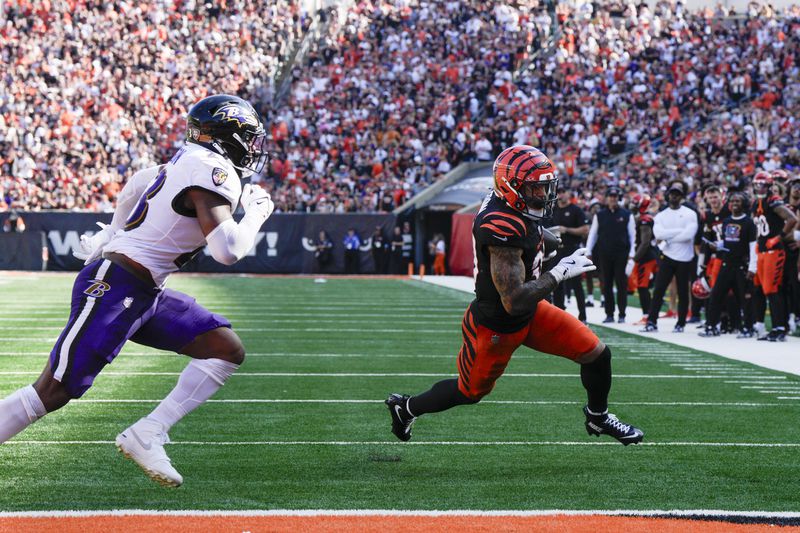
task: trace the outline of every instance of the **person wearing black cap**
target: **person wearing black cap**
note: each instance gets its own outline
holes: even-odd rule
[[[629,211],[618,204],[622,196],[622,191],[616,187],[609,187],[606,194],[606,205],[594,216],[589,233],[587,248],[595,254],[602,273],[604,302],[606,315],[604,323],[614,322],[614,297],[613,288],[616,283],[617,294],[618,322],[625,323],[627,303],[627,278],[632,270],[635,238],[635,223],[634,218]]]
[[[655,282],[655,286],[647,323],[642,332],[657,332],[657,322],[664,295],[674,276],[678,294],[678,321],[672,332],[680,333],[684,331],[689,304],[689,284],[695,252],[693,243],[698,227],[697,213],[683,204],[688,189],[682,181],[677,180],[670,183],[667,192],[668,207],[655,216],[653,232],[661,250],[659,268]]]

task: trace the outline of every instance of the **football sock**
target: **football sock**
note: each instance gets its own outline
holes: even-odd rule
[[[423,414],[439,412],[443,411],[458,405],[470,404],[477,403],[477,400],[472,400],[466,397],[458,388],[458,379],[454,379],[441,380],[435,384],[427,391],[410,398],[407,403],[407,410],[414,416],[419,416]]]
[[[192,359],[181,374],[175,387],[169,394],[147,417],[162,423],[167,431],[183,417],[210,398],[238,368],[238,365],[219,359]]]
[[[38,394],[31,384],[14,392],[0,402],[0,443],[4,442],[20,432],[40,418],[48,414]]]
[[[580,373],[582,383],[587,392],[589,410],[594,413],[602,413],[606,411],[608,406],[607,400],[611,385],[612,378],[611,359],[611,353],[609,347],[607,346],[595,360],[590,363],[582,364]]]

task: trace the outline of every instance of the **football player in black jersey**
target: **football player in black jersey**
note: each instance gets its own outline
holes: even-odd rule
[[[794,230],[794,240],[787,243],[787,266],[784,277],[788,290],[788,309],[790,314],[794,314],[795,324],[800,323],[800,227],[796,226]],[[795,215],[800,221],[800,178],[795,178],[787,182],[788,191],[787,202],[787,206]]]
[[[729,203],[731,215],[723,220],[718,233],[719,237],[707,247],[719,259],[720,265],[716,273],[708,304],[705,331],[699,334],[706,337],[720,336],[719,326],[724,300],[729,290],[733,289],[738,305],[737,309],[744,308],[745,314],[741,337],[746,337],[752,326],[752,317],[749,306],[745,306],[745,296],[748,292],[748,282],[754,278],[756,271],[756,246],[757,230],[752,220],[744,211],[744,197],[742,193],[736,192],[730,196]]]
[[[653,229],[654,221],[653,217],[649,212],[651,201],[650,195],[637,194],[631,199],[630,208],[635,215],[636,229],[634,264],[628,279],[628,292],[638,291],[643,317],[636,325],[643,325],[647,324],[647,318],[651,302],[650,285],[658,268],[658,255],[654,244]]]
[[[723,192],[718,185],[711,185],[704,190],[703,198],[707,207],[702,213],[699,231],[700,239],[696,246],[698,251],[696,279],[704,278],[709,287],[713,288],[721,266],[720,256],[712,249],[708,243],[722,240],[721,229],[723,220],[731,215],[724,198]],[[705,299],[696,298],[693,292],[691,308],[692,318],[686,323],[700,323],[700,315],[706,301]],[[706,316],[709,311],[706,307]]]
[[[592,435],[607,434],[626,445],[640,442],[644,436],[641,430],[618,420],[606,407],[611,383],[611,351],[590,329],[575,317],[544,300],[562,281],[576,277],[595,268],[582,248],[565,257],[550,271],[542,273],[544,253],[542,220],[550,215],[556,196],[557,177],[555,167],[546,155],[537,149],[526,145],[517,145],[502,151],[493,166],[494,190],[486,198],[473,224],[473,232],[478,271],[476,281],[476,297],[465,313],[462,325],[463,343],[457,359],[458,378],[440,381],[427,391],[415,396],[391,394],[386,401],[392,420],[392,432],[402,441],[410,440],[412,424],[419,415],[447,410],[458,405],[477,403],[493,389],[496,381],[503,373],[514,351],[521,345],[543,352],[568,358],[581,365],[580,376],[589,398],[584,410],[586,431]]]
[[[753,188],[756,199],[752,207],[752,215],[758,231],[757,260],[757,272],[753,283],[762,289],[754,291],[756,329],[759,334],[759,340],[778,341],[785,341],[787,322],[785,303],[780,291],[783,281],[783,274],[786,258],[786,242],[793,240],[793,231],[797,222],[795,215],[788,209],[780,196],[775,194],[772,188],[774,181],[769,173],[762,171],[754,175]],[[769,302],[772,321],[772,329],[768,335],[763,335],[763,325],[766,309],[765,297]]]

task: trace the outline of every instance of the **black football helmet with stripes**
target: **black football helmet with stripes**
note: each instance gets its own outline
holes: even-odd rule
[[[493,168],[494,191],[497,196],[501,198],[511,207],[527,217],[538,219],[546,218],[552,215],[552,211],[557,199],[557,187],[558,179],[556,167],[544,153],[534,147],[526,145],[517,145],[506,149],[496,159]]]

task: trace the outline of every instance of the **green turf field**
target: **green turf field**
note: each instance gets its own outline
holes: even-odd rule
[[[321,285],[308,278],[251,278],[231,277],[175,277],[169,286],[195,295],[202,304],[229,317],[248,349],[248,360],[213,400],[173,427],[167,451],[186,482],[179,490],[162,489],[117,452],[112,442],[118,432],[146,413],[172,388],[187,360],[130,343],[84,398],[40,421],[0,449],[0,511],[83,509],[697,509],[793,511],[800,509],[796,486],[800,473],[798,414],[800,378],[672,345],[598,328],[598,332],[614,350],[613,412],[645,429],[645,445],[624,447],[611,440],[587,436],[580,408],[585,397],[575,363],[521,348],[494,391],[483,403],[419,419],[412,443],[399,443],[389,431],[389,416],[382,401],[389,392],[417,393],[455,372],[455,356],[460,345],[460,321],[469,295],[413,281],[334,279]],[[3,294],[0,312],[0,398],[35,379],[67,316],[71,276],[0,276]]]

